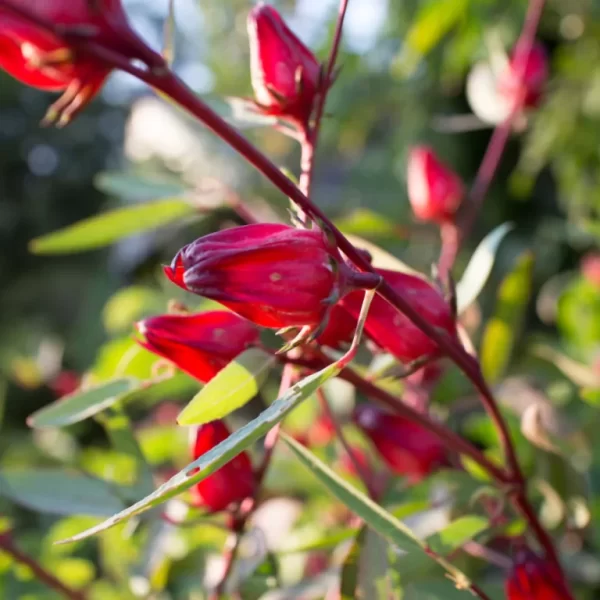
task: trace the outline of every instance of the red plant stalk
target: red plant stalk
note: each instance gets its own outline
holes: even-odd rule
[[[239,153],[310,217],[330,232],[340,250],[362,271],[372,273],[374,269],[367,260],[335,226],[277,166],[197,97],[166,65],[154,65],[147,70],[140,69],[112,50],[97,43],[92,37],[69,37],[69,42],[75,47],[105,61],[112,66],[134,75],[187,110]],[[511,474],[511,483],[520,490],[516,505],[529,523],[551,561],[560,569],[558,558],[551,539],[540,524],[524,493],[524,480],[506,424],[483,377],[478,363],[455,341],[440,333],[412,307],[403,295],[394,290],[387,282],[383,281],[377,290],[379,294],[406,316],[422,331],[437,343],[442,353],[451,359],[467,376],[480,394],[484,405],[498,433]],[[540,0],[531,0],[524,35],[533,37],[544,2]],[[68,32],[32,17],[32,20],[60,37],[67,38]],[[9,0],[0,0],[0,4],[24,17],[29,16],[26,9],[14,7]],[[342,0],[342,7],[347,4],[347,0]],[[335,51],[340,41],[338,34]],[[341,22],[337,27],[341,32]]]
[[[68,600],[86,600],[86,595],[82,592],[72,589],[64,584],[51,573],[42,567],[36,560],[19,549],[12,540],[10,532],[0,533],[0,550],[6,553],[17,562],[29,568],[38,580]]]

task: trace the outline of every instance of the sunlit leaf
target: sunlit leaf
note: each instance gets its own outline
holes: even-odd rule
[[[59,469],[24,469],[22,470],[6,470],[0,471],[0,496],[5,496],[18,504],[39,512],[64,515],[83,515],[105,517],[122,509],[123,504],[109,485],[100,480]]]
[[[377,268],[393,270],[413,274],[421,275],[420,273],[377,245],[357,235],[351,234],[347,234],[347,239],[353,243],[357,248],[367,250],[371,256],[372,260],[372,265]]]
[[[140,382],[132,378],[122,378],[110,382],[104,385],[76,392],[70,395],[61,398],[30,415],[27,421],[29,426],[37,428],[60,427],[76,423],[96,415],[114,404],[123,395],[139,386]]]
[[[504,223],[488,234],[481,242],[473,254],[466,269],[456,287],[457,303],[457,308],[459,315],[463,312],[477,299],[484,287],[491,273],[499,247],[507,234],[515,227],[512,223]]]
[[[78,222],[70,226],[35,239],[30,242],[30,250],[36,254],[65,254],[95,249],[109,245],[131,235],[155,229],[180,220],[195,213],[195,208],[187,202],[179,198],[167,198],[146,203],[114,209]]]
[[[459,518],[453,521],[442,530],[427,538],[426,543],[432,550],[444,556],[461,547],[467,542],[471,540],[484,531],[489,528],[489,520],[485,518],[475,515],[468,515]]]
[[[482,371],[487,380],[492,384],[498,382],[508,367],[515,341],[520,329],[531,293],[533,264],[533,255],[529,252],[525,252],[519,259],[515,268],[503,281],[500,287],[494,314],[486,326],[481,345],[481,363]]]
[[[64,543],[86,538],[110,528],[127,519],[160,504],[184,491],[213,473],[263,436],[295,407],[312,394],[329,379],[339,374],[339,368],[335,363],[311,375],[295,385],[256,418],[175,475],[155,491],[127,509],[118,513],[96,526],[60,542]]]
[[[252,348],[245,351],[237,357],[208,382],[194,397],[179,415],[177,420],[180,425],[199,425],[224,417],[243,406],[253,398],[267,379],[271,367],[275,364],[276,360],[272,355],[258,348]]]

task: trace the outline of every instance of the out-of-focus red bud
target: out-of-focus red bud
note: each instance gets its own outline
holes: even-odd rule
[[[420,330],[404,315],[398,311],[385,300],[377,295],[372,302],[365,326],[366,335],[377,345],[393,355],[401,362],[408,363],[427,357],[433,358],[440,354],[437,344]],[[375,269],[394,289],[401,293],[420,315],[441,333],[452,337],[456,337],[456,325],[449,305],[435,288],[427,281],[417,276],[383,269]],[[340,303],[355,317],[359,315],[364,291],[355,291],[346,296]]]
[[[195,506],[207,508],[214,512],[224,510],[232,504],[240,502],[254,494],[256,483],[250,459],[246,452],[242,452],[221,468],[191,488],[193,502]],[[223,421],[218,420],[198,427],[196,431],[192,446],[192,455],[195,460],[229,437],[230,433]]]
[[[328,314],[333,303],[350,290],[352,273],[340,259],[336,249],[331,247],[324,233],[318,229],[306,230],[279,224],[252,224],[221,231],[205,236],[186,246],[178,252],[170,266],[165,268],[165,273],[174,283],[191,292],[217,301],[258,325],[271,328],[319,326]]]
[[[329,315],[327,323],[322,333],[318,336],[316,341],[321,345],[333,348],[337,348],[342,344],[351,341],[357,326],[357,319],[347,311],[345,307],[340,304],[336,304],[332,309]]]
[[[512,569],[506,582],[505,587],[507,600],[572,600],[572,597],[565,588],[562,578],[553,565],[528,549],[523,549],[518,552]]]
[[[350,475],[360,477],[362,473],[371,473],[372,471],[369,461],[365,452],[360,448],[354,446],[351,447],[353,459],[348,452],[343,452],[339,462],[341,470]],[[361,470],[360,474],[357,470],[357,467],[356,462]]]
[[[407,182],[408,186],[408,196],[414,213],[417,218],[424,221],[444,222],[452,219],[461,202],[464,195],[464,186],[459,176],[438,159],[432,148],[425,146],[420,146],[412,149],[409,153]]]
[[[35,22],[2,5],[0,9],[0,67],[25,84],[47,91],[64,91],[63,95],[48,111],[46,121],[64,125],[97,94],[112,67],[100,59],[82,51]],[[10,0],[10,4],[53,27],[76,32],[83,37],[88,36],[97,44],[104,46],[127,60],[137,59],[150,63],[158,57],[130,28],[120,0]]]
[[[590,252],[583,257],[580,264],[581,272],[584,278],[590,283],[596,286],[600,287],[600,254],[592,252]]]
[[[397,415],[389,414],[370,404],[361,404],[356,407],[353,417],[355,423],[371,441],[381,458],[393,472],[407,476],[411,482],[417,482],[437,469],[448,464],[446,449],[439,438],[421,426]]]
[[[79,374],[73,371],[63,370],[56,375],[48,384],[48,385],[57,398],[59,398],[71,394],[77,390],[81,383],[81,378]]]
[[[523,107],[536,107],[539,103],[543,89],[548,77],[548,60],[546,52],[541,43],[535,42],[530,52],[521,44],[516,46],[506,68],[500,75],[498,81],[498,91],[511,105],[523,95],[521,102]]]
[[[239,354],[259,341],[258,329],[250,322],[229,311],[211,311],[192,315],[167,314],[149,318],[135,324],[137,329],[145,338],[137,342],[151,352],[171,361],[179,368],[205,384]]]
[[[290,119],[305,124],[311,115],[320,80],[321,66],[313,54],[293,33],[287,26],[279,14],[273,7],[260,3],[248,14],[248,31],[250,43],[251,69],[252,84],[257,105],[267,114]]]

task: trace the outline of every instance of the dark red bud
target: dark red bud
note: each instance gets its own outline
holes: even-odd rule
[[[506,582],[505,587],[507,600],[572,600],[572,596],[566,590],[561,576],[553,565],[546,560],[538,556],[529,549],[523,549],[518,552],[512,569]]]
[[[47,91],[64,91],[63,95],[51,108],[47,116],[47,121],[58,121],[58,125],[64,125],[88,103],[98,92],[112,67],[102,60],[91,55],[80,52],[79,48],[56,36],[47,29],[4,6],[0,6],[0,67],[25,84]],[[130,28],[120,0],[11,0],[11,4],[45,23],[79,32],[81,36],[89,35],[96,44],[103,46],[127,60],[135,59],[151,61],[157,56]]]
[[[48,385],[57,398],[72,394],[74,392],[78,389],[81,383],[81,376],[77,373],[73,371],[63,370],[54,377],[48,384]]]
[[[511,103],[515,101],[523,94],[522,103],[524,107],[535,107],[539,102],[543,89],[548,77],[548,59],[545,49],[540,43],[535,42],[530,53],[522,44],[516,46],[506,68],[500,75],[498,81],[498,92]]]
[[[256,483],[250,459],[246,452],[242,452],[221,468],[191,488],[194,506],[206,508],[214,512],[224,510],[234,503],[238,503],[254,495]],[[223,421],[214,421],[197,428],[192,447],[192,454],[194,461],[229,437],[230,433]]]
[[[250,322],[229,311],[211,311],[193,315],[183,315],[169,314],[148,318],[136,324],[137,331],[144,336],[144,340],[137,340],[140,345],[152,352],[172,362],[179,368],[203,383],[207,382],[238,355],[247,348],[258,343],[259,335],[257,328]]]
[[[279,224],[252,224],[217,232],[199,239],[180,250],[165,272],[174,283],[191,292],[217,301],[257,324],[271,328],[318,326],[327,315],[333,302],[348,291],[348,269],[338,258],[337,250],[331,247],[325,235],[319,229],[305,230]]]
[[[266,114],[292,119],[304,124],[310,116],[320,80],[320,65],[314,55],[294,34],[287,26],[279,14],[273,7],[260,3],[248,14],[248,29],[250,45],[252,83],[256,101]]]
[[[409,153],[407,182],[408,186],[408,196],[414,213],[417,218],[424,221],[444,222],[452,219],[461,202],[464,195],[464,187],[460,177],[439,160],[435,153],[430,147],[420,146],[412,149]]]
[[[411,481],[415,482],[430,474],[437,469],[448,464],[446,449],[439,438],[421,426],[397,415],[390,414],[371,404],[362,404],[356,407],[353,417],[354,422],[370,440],[381,458],[393,472],[407,476]]]
[[[365,328],[368,337],[380,347],[393,355],[401,362],[410,363],[418,359],[439,356],[439,350],[436,343],[426,335],[405,316],[377,294],[371,305]],[[414,275],[382,269],[375,269],[394,289],[404,296],[416,311],[442,334],[452,337],[456,337],[456,325],[449,305],[435,288],[426,280]],[[364,291],[353,291],[340,302],[356,319],[359,315]]]

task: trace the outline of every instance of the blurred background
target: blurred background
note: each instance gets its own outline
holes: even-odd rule
[[[174,291],[166,285],[160,269],[181,245],[223,224],[240,220],[221,198],[238,194],[262,215],[274,211],[285,219],[286,200],[222,143],[125,74],[113,74],[100,97],[65,130],[43,129],[38,124],[52,98],[0,74],[0,467],[78,465],[90,473],[119,482],[128,469],[112,451],[102,426],[90,420],[64,431],[32,432],[26,425],[26,416],[76,387],[85,373],[114,373],[131,343],[133,319],[163,311]],[[521,29],[527,5],[524,0],[351,0],[339,62],[343,69],[329,97],[318,154],[314,198],[344,230],[374,241],[427,274],[440,249],[436,229],[413,221],[406,193],[406,161],[410,145],[427,143],[470,184],[491,136],[492,125],[479,120],[492,101],[475,84],[467,97],[468,73],[499,49],[510,51]],[[491,280],[471,317],[473,330],[494,311],[498,286],[526,248],[535,255],[531,297],[525,299],[524,320],[515,332],[523,343],[513,357],[511,371],[534,373],[540,388],[573,422],[596,419],[600,396],[591,389],[582,399],[580,382],[568,371],[574,360],[595,382],[600,336],[600,268],[588,254],[597,250],[600,223],[600,0],[548,0],[537,36],[548,53],[551,74],[541,103],[512,136],[472,237],[456,268],[459,274],[481,238],[499,224],[511,220],[516,226],[501,248]],[[98,579],[90,598],[146,597],[153,585],[159,598],[202,598],[187,590],[194,557],[186,550],[174,549],[178,577],[163,571],[136,587],[122,583],[144,561],[135,547],[117,543],[110,533],[100,543],[119,547],[112,556],[93,545],[51,548],[51,542],[85,526],[90,517],[64,517],[43,510],[44,497],[31,504],[0,495],[0,526],[16,530],[20,544],[76,588]],[[246,16],[252,4],[249,0],[176,0],[176,69],[190,86],[226,114],[225,96],[251,96]],[[153,199],[192,193],[210,212],[85,253],[47,255],[31,252],[31,240],[103,211]],[[154,464],[185,463],[185,437],[169,428],[177,411],[163,402],[163,411],[136,405],[130,413],[140,425],[140,442]],[[273,1],[297,34],[325,60],[337,14],[337,0]],[[57,598],[0,552],[0,596],[8,600]],[[135,27],[156,48],[161,47],[168,0],[124,0]],[[244,130],[276,163],[297,173],[299,150],[294,141],[248,122]],[[594,598],[600,584],[600,561],[589,556],[586,598]],[[526,350],[530,341],[560,355],[553,367]],[[222,543],[222,531],[213,539],[187,539],[186,546],[201,554],[203,546]],[[479,423],[464,430],[484,446],[490,433]],[[592,448],[592,475],[588,485],[600,486],[600,457]],[[451,380],[440,395],[441,404],[462,388]],[[139,372],[150,369],[150,357],[141,354],[135,358]],[[600,511],[599,499],[585,507],[592,516]]]

